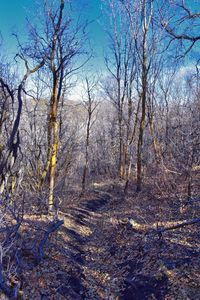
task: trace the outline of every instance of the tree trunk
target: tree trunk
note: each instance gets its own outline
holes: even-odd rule
[[[138,192],[141,191],[142,181],[142,155],[143,137],[145,124],[146,106],[146,91],[147,87],[146,68],[146,55],[145,58],[143,65],[143,71],[142,90],[143,88],[142,95],[142,113],[140,122],[139,135],[137,149],[137,189],[136,189]]]
[[[89,155],[88,151],[89,143],[90,127],[90,121],[89,119],[87,126],[87,131],[86,142],[85,157],[85,163],[83,172],[82,183],[82,195],[85,191],[85,188],[86,178],[88,167],[88,161]]]
[[[49,146],[50,152],[49,176],[49,188],[48,207],[49,211],[51,211],[55,208],[54,205],[54,189],[55,185],[56,167],[57,156],[58,148],[58,143],[59,139],[58,134],[57,111],[58,101],[57,95],[58,89],[58,79],[55,73],[54,75],[53,90],[51,99],[50,116],[49,120],[50,124],[49,123],[50,129],[50,135],[49,140],[51,141]]]
[[[146,109],[147,86],[147,77],[148,73],[147,68],[147,32],[148,30],[146,18],[146,2],[144,2],[143,14],[143,35],[142,56],[142,92],[141,99],[142,113],[140,122],[139,135],[137,149],[137,186],[136,190],[137,192],[141,191],[142,183],[142,153],[143,139],[145,123]]]
[[[128,157],[127,170],[126,181],[124,191],[125,195],[126,194],[128,189],[131,173],[132,166],[132,162],[131,147],[136,138],[136,130],[138,122],[138,116],[139,112],[140,104],[141,99],[140,98],[138,102],[137,109],[134,124],[131,137],[130,136],[130,141],[128,145],[128,152],[129,150]]]

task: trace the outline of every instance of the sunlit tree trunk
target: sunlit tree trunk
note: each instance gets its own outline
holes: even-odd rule
[[[50,131],[49,132],[50,136],[49,139],[50,143],[49,147],[50,151],[49,172],[49,195],[48,202],[50,212],[53,208],[54,204],[54,189],[55,183],[56,169],[56,165],[58,149],[58,141],[59,143],[58,130],[57,112],[58,106],[58,78],[56,74],[56,72],[53,77],[54,77],[53,84],[53,89],[51,99],[50,109],[49,124]]]

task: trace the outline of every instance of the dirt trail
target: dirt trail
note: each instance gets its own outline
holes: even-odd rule
[[[103,213],[108,211],[109,205],[111,201],[111,196],[107,193],[97,192],[97,196],[93,199],[82,201],[79,207],[71,207],[65,215],[64,221],[66,226],[63,226],[62,230],[70,239],[70,243],[68,243],[68,250],[67,252],[68,258],[72,264],[71,275],[63,278],[63,283],[58,290],[59,294],[69,299],[77,300],[80,299],[114,299],[114,295],[109,287],[109,282],[111,279],[109,259],[111,255],[107,248],[107,241],[103,231],[104,221]]]
[[[123,228],[117,224],[118,220],[112,216],[120,213],[120,207],[117,206],[120,202],[121,196],[115,197],[115,201],[114,206],[111,194],[103,192],[97,191],[96,196],[92,199],[82,201],[78,207],[74,207],[68,208],[65,218],[65,225],[62,229],[64,234],[68,236],[70,240],[67,245],[68,251],[66,252],[71,266],[71,271],[64,277],[58,293],[67,299],[72,300],[86,299],[91,300],[110,300],[114,299],[127,300],[135,300],[156,299],[150,296],[155,295],[157,299],[163,299],[163,296],[166,291],[166,278],[157,279],[146,276],[138,276],[133,282],[132,280],[135,275],[135,271],[143,267],[138,261],[138,259],[134,260],[130,259],[128,252],[141,253],[140,259],[143,254],[138,247],[140,247],[140,241],[135,240],[135,244],[130,245],[128,250],[126,246],[126,240],[122,241],[124,237]],[[129,234],[133,235],[132,229]],[[124,268],[129,271],[124,272]]]

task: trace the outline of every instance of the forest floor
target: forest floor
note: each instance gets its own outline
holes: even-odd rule
[[[111,300],[117,299],[121,300],[170,299],[200,299],[200,238],[199,223],[181,228],[167,231],[162,234],[156,234],[156,229],[168,226],[174,222],[183,220],[189,220],[200,216],[200,203],[197,201],[183,210],[178,199],[165,197],[165,194],[151,193],[148,187],[139,193],[130,192],[125,198],[119,184],[112,184],[108,182],[103,184],[97,184],[80,199],[75,191],[68,194],[62,204],[60,217],[64,219],[64,223],[58,232],[52,234],[45,252],[45,258],[36,266],[24,271],[22,278],[22,299],[53,299],[57,300],[62,299],[77,300],[81,299],[90,300]],[[48,217],[32,216],[26,215],[24,225],[24,233],[30,221],[37,226],[45,227]],[[147,230],[154,227],[155,231]],[[140,224],[134,228],[134,224]]]

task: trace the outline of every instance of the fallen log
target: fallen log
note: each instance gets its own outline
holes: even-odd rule
[[[157,231],[156,229],[157,233],[162,233],[166,231],[177,229],[181,228],[186,226],[195,224],[200,223],[200,218],[194,218],[196,219],[181,221],[183,222],[179,222],[171,226],[157,229]]]
[[[150,233],[161,234],[167,231],[183,228],[183,227],[200,223],[200,218],[196,218],[194,219],[181,221],[173,222],[175,221],[169,222],[164,223],[166,224],[160,222],[161,225],[158,224],[160,223],[156,223],[150,224],[151,225],[137,223],[135,220],[131,219],[130,218],[129,222],[133,229],[139,232],[142,232],[146,234]]]

